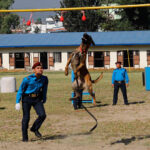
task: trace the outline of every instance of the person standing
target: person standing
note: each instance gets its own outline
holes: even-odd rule
[[[118,98],[118,94],[119,88],[121,89],[123,96],[124,100],[124,104],[127,105],[129,105],[127,96],[127,92],[126,87],[130,86],[129,85],[129,79],[126,69],[122,68],[121,66],[121,62],[117,61],[119,62],[116,62],[116,66],[117,68],[113,71],[112,78],[112,86],[114,89],[113,101],[113,105],[116,105],[117,103]]]
[[[34,64],[32,68],[34,73],[24,78],[20,86],[16,96],[16,104],[15,106],[16,110],[20,110],[20,100],[22,100],[23,119],[22,120],[22,140],[23,142],[27,142],[28,140],[28,126],[30,118],[30,112],[32,105],[35,110],[38,116],[38,117],[33,124],[30,130],[32,132],[38,137],[40,137],[42,136],[40,132],[39,133],[39,129],[44,121],[46,117],[45,108],[44,110],[44,105],[43,105],[46,101],[47,90],[48,84],[48,79],[46,76],[42,75],[43,73],[43,68],[41,63],[39,62],[38,62]]]

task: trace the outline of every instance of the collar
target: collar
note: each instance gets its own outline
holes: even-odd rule
[[[87,54],[87,52],[84,48],[84,51],[80,46],[80,52],[83,54]]]
[[[120,70],[121,69],[123,68],[116,68]]]
[[[41,80],[42,76],[42,74],[40,78],[37,78],[34,72],[32,75],[34,78],[35,76],[35,80]]]

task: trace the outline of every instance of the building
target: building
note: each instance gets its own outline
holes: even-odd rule
[[[34,62],[40,61],[44,64],[44,69],[55,70],[64,70],[69,55],[76,47],[80,45],[81,39],[83,32],[73,32],[75,33],[63,32],[65,33],[33,34],[9,34],[5,35],[1,34],[0,37],[0,67],[10,69],[31,68]],[[115,63],[117,60],[121,61],[124,67],[130,67],[129,66],[136,68],[143,68],[150,65],[150,31],[120,31],[116,32],[88,32],[93,38],[97,46],[92,46],[88,52],[87,63],[88,68],[115,68]]]
[[[43,33],[58,32],[66,32],[66,29],[64,27],[62,22],[61,21],[57,21],[52,18],[46,18],[46,23],[45,24],[41,24],[31,23],[31,26],[27,27],[29,28],[29,33],[35,33],[36,28],[40,29],[39,30],[38,34],[39,33]]]
[[[29,26],[25,24],[25,22],[17,27],[16,29],[11,29],[11,30],[13,34],[16,33],[20,34],[20,33],[24,34],[22,33],[32,33],[30,34],[37,33],[44,33],[59,32],[66,32],[66,29],[64,27],[62,22],[58,20],[59,21],[57,21],[50,17],[51,18],[46,18],[46,19],[45,23],[39,22],[39,25],[36,21],[36,23],[34,23],[33,19],[30,25]]]

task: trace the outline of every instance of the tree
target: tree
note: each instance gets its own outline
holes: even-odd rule
[[[8,34],[11,33],[11,29],[13,28],[13,29],[17,26],[18,26],[20,21],[19,20],[19,16],[15,14],[7,13],[1,13],[0,18],[0,32],[1,34],[6,33]],[[0,9],[9,9],[9,8],[14,2],[14,0],[0,0]]]
[[[117,11],[115,12],[121,16],[121,20],[120,18],[117,22],[116,20],[116,30],[149,30],[150,28],[150,8],[148,7],[143,7],[139,8],[130,8],[120,9]],[[129,4],[127,5],[134,4],[143,4],[150,3],[150,0],[127,0],[129,1],[125,0],[116,0],[116,4],[117,3],[120,5],[125,5]]]
[[[93,10],[86,10],[85,13],[86,17],[86,21],[82,21],[81,18],[82,18],[82,14],[81,11],[71,11],[65,12],[63,13],[64,19],[64,23],[63,21],[64,27],[68,30],[66,31],[73,32],[82,32],[93,31],[97,31],[101,22],[103,22],[105,19],[102,14],[101,11]],[[96,6],[100,6],[101,4],[99,0],[62,0],[64,1],[60,2],[62,8],[75,7],[79,7]]]

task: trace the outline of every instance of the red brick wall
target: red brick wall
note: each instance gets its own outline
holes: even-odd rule
[[[29,57],[25,57],[24,60],[25,62],[25,66],[30,66],[30,58]]]
[[[135,56],[135,54],[133,57],[134,61],[134,65],[139,65],[140,60],[139,56]]]
[[[105,56],[104,59],[104,64],[106,65],[110,65],[110,56]]]
[[[0,56],[0,67],[2,67],[2,53]]]
[[[147,62],[149,66],[150,64],[150,56],[147,56]]]
[[[49,66],[54,66],[54,61],[53,57],[49,57]]]
[[[94,65],[94,57],[92,56],[88,56],[88,61],[89,65]]]
[[[34,57],[33,60],[33,64],[39,61],[39,57]]]
[[[14,57],[10,57],[9,60],[10,67],[11,66],[15,66],[15,58]]]
[[[117,61],[120,61],[123,65],[123,56],[117,56]]]

